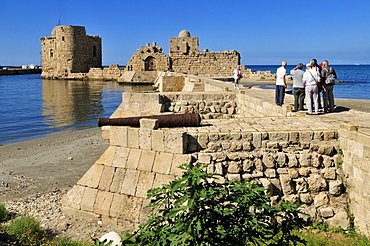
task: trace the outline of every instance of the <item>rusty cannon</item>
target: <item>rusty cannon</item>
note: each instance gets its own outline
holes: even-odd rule
[[[201,119],[199,114],[195,113],[190,113],[188,114],[167,114],[159,115],[141,116],[135,117],[113,118],[104,118],[98,117],[98,126],[100,127],[108,125],[115,126],[125,126],[140,127],[140,119],[158,119],[158,127],[175,127],[196,126],[200,126]]]

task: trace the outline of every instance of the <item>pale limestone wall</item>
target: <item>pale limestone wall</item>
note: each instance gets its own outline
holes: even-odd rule
[[[249,94],[248,95],[241,93],[237,94],[238,113],[240,117],[252,117],[275,116],[290,116],[292,113],[292,105],[287,105],[279,106],[273,103],[268,102]]]
[[[232,77],[234,68],[240,64],[240,56],[239,52],[235,51],[214,52],[210,51],[203,51],[205,52],[192,53],[188,55],[179,55],[169,54],[172,62],[172,70],[176,72],[210,77]]]
[[[250,132],[198,132],[185,132],[180,129],[153,129],[153,120],[140,120],[141,128],[118,126],[112,126],[110,132],[110,146],[101,157],[67,194],[63,199],[63,212],[91,220],[101,220],[106,223],[122,225],[127,230],[133,230],[137,228],[138,224],[146,220],[148,213],[146,195],[147,190],[167,183],[182,174],[178,166],[184,163],[196,163],[208,165],[208,172],[217,173],[223,176],[220,180],[236,180],[252,178],[264,185],[274,200],[285,199],[292,201],[300,201],[304,203],[304,211],[310,215],[316,221],[326,220],[331,226],[348,227],[348,219],[346,209],[347,198],[342,180],[343,176],[340,164],[341,157],[337,154],[338,140],[338,135],[336,131],[332,131]]]
[[[175,178],[181,176],[182,170],[177,167],[181,164],[191,162],[191,154],[186,154],[187,136],[185,132],[177,132],[166,130],[156,130],[144,126],[151,126],[150,119],[148,124],[141,122],[142,128],[120,127],[111,127],[110,136],[110,146],[106,151],[68,193],[63,199],[63,212],[90,220],[101,220],[105,223],[122,225],[127,230],[137,229],[138,224],[146,221],[149,211],[145,206],[148,204],[146,193],[148,189],[158,187],[169,182]]]
[[[98,36],[93,36],[87,35],[84,26],[55,26],[52,32],[52,36],[44,37],[40,39],[42,48],[42,78],[62,78],[67,77],[72,73],[87,73],[91,67],[101,67],[102,63],[102,57],[101,38]]]
[[[347,176],[347,185],[349,196],[349,208],[355,219],[355,224],[358,228],[360,232],[370,237],[370,231],[369,227],[370,219],[370,167],[370,137],[368,134],[358,131],[356,126],[349,124],[342,123],[339,132],[340,146],[343,152],[344,160],[343,169]]]

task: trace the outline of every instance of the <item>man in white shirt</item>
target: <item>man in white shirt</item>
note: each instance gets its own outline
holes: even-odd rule
[[[317,82],[320,81],[320,77],[316,70],[314,69],[310,63],[309,62],[306,66],[306,71],[303,76],[302,80],[305,85],[306,91],[306,97],[307,101],[306,102],[307,110],[308,110],[307,114],[312,115],[313,111],[312,106],[312,101],[314,104],[315,110],[315,114],[318,114],[319,103],[318,100],[318,94],[319,92]]]
[[[285,90],[286,86],[287,88],[286,81],[286,71],[285,67],[287,66],[287,62],[286,61],[282,61],[282,63],[281,67],[278,68],[276,72],[276,83],[275,100],[277,105],[282,106],[284,102]]]

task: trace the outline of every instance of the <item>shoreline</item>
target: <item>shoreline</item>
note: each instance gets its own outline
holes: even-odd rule
[[[6,144],[0,146],[0,165],[1,169],[0,176],[0,203],[9,200],[17,199],[31,194],[47,192],[53,189],[71,188],[78,180],[99,158],[109,145],[101,136],[101,128],[95,127],[90,129],[80,130],[68,133],[57,134],[40,138],[12,143]]]

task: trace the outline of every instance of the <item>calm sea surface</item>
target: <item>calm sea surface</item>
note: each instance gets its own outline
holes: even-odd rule
[[[334,96],[337,98],[362,99],[366,99],[370,100],[370,65],[334,65],[332,66],[336,71],[338,77],[336,81],[341,81],[343,82],[337,83],[334,89]],[[247,68],[251,68],[252,70],[265,71],[271,71],[272,73],[276,73],[276,69],[280,66],[276,65],[246,65]],[[286,69],[288,73],[296,66],[294,65],[288,65]],[[263,86],[266,88],[274,88],[274,86]]]
[[[96,81],[92,81],[42,80],[39,74],[32,74],[28,75],[0,76],[0,144],[10,143],[42,137],[52,134],[68,132],[97,126],[97,117],[108,117],[114,112],[121,102],[123,91],[147,91],[152,90],[152,85],[146,85],[135,86],[131,85],[120,85],[116,82]]]
[[[39,74],[32,74],[30,75],[0,76],[0,144],[10,143],[42,137],[52,134],[62,133],[89,128],[96,126],[98,117],[108,117],[114,112],[121,102],[122,92],[127,91],[151,91],[153,86],[149,85],[132,86],[134,85],[120,85],[116,82],[96,81],[84,81],[42,80]],[[339,81],[344,81],[336,85],[334,91],[335,97],[340,98],[366,99],[370,100],[370,65],[350,66],[339,65],[334,67],[337,72]],[[253,66],[247,65],[247,67],[256,70],[264,71],[269,70],[275,73],[278,66]],[[288,66],[286,71],[290,71],[294,66]]]

